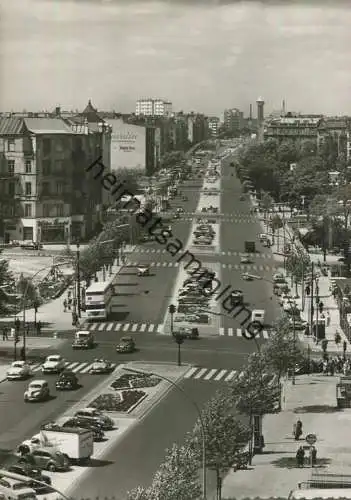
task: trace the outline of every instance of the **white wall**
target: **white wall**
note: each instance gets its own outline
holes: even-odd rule
[[[140,169],[145,170],[146,131],[145,127],[124,123],[122,119],[111,119],[107,122],[112,126],[111,143],[111,170],[116,170],[124,168],[140,170]]]

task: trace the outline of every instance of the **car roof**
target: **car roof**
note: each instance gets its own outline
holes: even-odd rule
[[[65,376],[74,376],[75,378],[76,374],[73,371],[69,370],[64,370],[60,375],[60,376],[64,375]]]
[[[133,338],[130,336],[125,336],[120,339],[122,341],[133,341]]]
[[[32,380],[29,384],[29,385],[36,384],[46,384],[47,382],[46,380],[42,379],[34,379],[36,380]]]

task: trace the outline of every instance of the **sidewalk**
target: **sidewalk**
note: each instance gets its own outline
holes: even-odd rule
[[[247,470],[230,471],[223,481],[222,498],[250,498],[287,497],[291,490],[297,489],[298,483],[309,479],[313,471],[323,473],[351,474],[351,459],[350,448],[345,440],[349,433],[351,422],[351,408],[339,412],[336,407],[336,384],[339,377],[310,376],[306,375],[297,378],[295,387],[289,382],[284,382],[283,410],[278,414],[265,416],[263,420],[263,432],[266,446],[263,454],[254,456],[252,466]],[[310,433],[316,434],[317,464],[316,469],[311,469],[307,464],[303,469],[297,468],[295,455],[299,445],[308,445],[303,438]],[[299,418],[303,424],[303,435],[301,440],[297,442],[293,439],[292,433],[293,425]]]

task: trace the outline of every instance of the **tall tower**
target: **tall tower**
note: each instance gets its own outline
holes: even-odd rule
[[[257,118],[258,138],[259,142],[263,142],[264,136],[264,105],[265,103],[262,97],[259,97],[256,102],[257,104]]]

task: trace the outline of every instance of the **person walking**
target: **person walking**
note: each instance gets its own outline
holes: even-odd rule
[[[66,299],[64,299],[63,304],[64,312],[67,312],[67,308],[68,304]]]
[[[2,335],[3,341],[7,340],[8,339],[7,336],[7,330],[5,326],[2,331]]]
[[[40,319],[39,322],[38,320],[36,327],[37,325],[37,335],[40,336],[41,334],[41,329],[42,327]]]
[[[311,465],[313,468],[316,464],[317,456],[317,451],[315,447],[316,446],[312,446],[311,453]]]
[[[294,436],[295,440],[299,440],[302,434],[302,424],[301,420],[296,421],[295,432]]]
[[[304,467],[304,464],[305,452],[302,446],[300,446],[297,451],[296,453],[296,457],[297,467]]]

